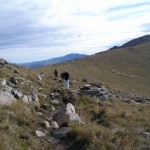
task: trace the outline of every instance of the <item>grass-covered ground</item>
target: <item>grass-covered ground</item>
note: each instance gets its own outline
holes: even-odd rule
[[[68,136],[64,140],[69,150],[92,150],[90,149],[99,150],[138,150],[145,150],[149,149],[150,141],[149,137],[144,133],[150,132],[150,112],[149,105],[143,104],[131,103],[127,103],[120,101],[104,101],[98,104],[94,102],[94,98],[89,97],[85,96],[80,97],[73,93],[71,102],[75,105],[76,111],[85,123],[85,125],[71,124],[72,129]],[[0,119],[0,149],[5,150],[44,150],[56,149],[53,142],[48,142],[48,140],[51,136],[51,129],[47,130],[44,123],[44,119],[49,116],[49,110],[41,111],[43,110],[37,110],[43,113],[42,117],[39,113],[38,113],[34,105],[21,103],[22,102],[15,102],[11,107],[1,106],[0,111],[1,118]],[[38,129],[44,132],[46,131],[47,135],[46,137],[38,138],[35,133],[35,129]]]
[[[117,88],[126,91],[133,92],[137,93],[141,95],[150,96],[150,63],[150,53],[149,46],[150,48],[150,43],[146,43],[142,45],[141,45],[131,48],[127,48],[117,49],[111,50],[104,52],[82,59],[68,62],[38,69],[38,71],[43,71],[41,72],[48,73],[53,72],[55,68],[58,69],[58,70],[60,74],[62,70],[68,69],[69,72],[71,76],[75,78],[80,80],[85,79],[90,82],[99,82],[103,84],[107,85],[112,88]]]
[[[70,149],[83,149],[106,150],[133,150],[142,150],[149,149],[150,140],[148,136],[144,135],[145,132],[150,132],[150,109],[149,111],[150,106],[145,104],[127,103],[120,101],[106,101],[96,104],[92,98],[84,97],[79,99],[78,98],[74,101],[77,111],[84,120],[86,124],[85,126],[74,125],[70,135]]]
[[[149,43],[132,48],[126,49],[112,50],[83,59],[42,68],[35,70],[31,70],[16,66],[15,66],[20,72],[19,74],[6,67],[0,70],[0,78],[4,78],[7,80],[7,84],[11,86],[10,77],[20,77],[25,78],[26,82],[23,84],[19,83],[13,87],[20,90],[21,90],[23,94],[30,94],[33,89],[38,89],[39,95],[39,101],[41,105],[46,104],[48,109],[44,110],[42,108],[38,108],[31,104],[25,104],[19,101],[13,103],[11,107],[5,106],[0,106],[0,150],[58,150],[62,150],[63,146],[56,140],[52,138],[52,128],[47,129],[44,120],[48,120],[51,115],[53,106],[49,102],[50,98],[49,94],[55,90],[62,89],[60,96],[58,99],[62,105],[63,101],[63,96],[67,95],[67,90],[64,89],[64,83],[59,80],[54,78],[53,72],[55,68],[58,69],[59,73],[67,68],[71,76],[71,89],[77,89],[84,84],[80,80],[85,79],[89,82],[101,83],[106,86],[111,90],[117,89],[125,91],[138,93],[140,95],[150,96],[150,58]],[[126,103],[121,100],[115,101],[111,101],[109,100],[98,103],[95,102],[95,97],[80,96],[74,93],[70,96],[70,102],[74,105],[78,114],[85,123],[85,125],[71,124],[72,129],[69,135],[62,140],[67,146],[69,150],[146,150],[150,149],[150,138],[146,132],[150,133],[150,107],[148,104]],[[35,132],[37,129],[46,133],[46,137],[38,138]],[[37,74],[39,74],[43,73],[45,77],[42,81],[38,81]],[[46,99],[42,96],[47,95]]]

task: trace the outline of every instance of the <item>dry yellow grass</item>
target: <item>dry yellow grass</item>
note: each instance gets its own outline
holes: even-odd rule
[[[95,82],[102,83],[114,89],[115,88],[121,89],[121,90],[133,92],[137,93],[141,95],[149,96],[150,90],[150,57],[150,50],[149,52],[150,43],[145,43],[145,44],[137,46],[133,48],[120,49],[112,50],[101,53],[82,59],[64,63],[38,69],[37,71],[41,71],[45,74],[52,74],[55,67],[61,74],[61,71],[66,69],[67,68],[71,76],[75,78],[80,80],[85,79],[90,82]]]

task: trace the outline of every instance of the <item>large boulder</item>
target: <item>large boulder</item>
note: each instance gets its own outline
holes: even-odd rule
[[[10,106],[13,101],[17,101],[16,100],[12,94],[10,92],[6,91],[0,91],[0,104],[2,105],[6,105]]]
[[[57,122],[59,126],[68,125],[70,124],[68,123],[75,121],[80,123],[84,123],[81,121],[81,119],[78,114],[75,113],[75,107],[70,103],[69,103],[65,105],[55,114],[54,113],[53,120]]]

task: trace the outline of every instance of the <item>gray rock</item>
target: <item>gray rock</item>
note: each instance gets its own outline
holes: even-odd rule
[[[38,106],[40,107],[40,104],[38,100],[38,90],[34,89],[32,92],[31,96],[29,97],[31,97],[33,102]]]
[[[44,77],[44,75],[43,74],[39,74],[37,75],[38,81],[42,81]]]
[[[38,138],[39,137],[44,137],[45,135],[45,133],[41,131],[37,130],[35,131]]]
[[[10,78],[11,83],[15,84],[16,86],[18,82],[17,81],[13,76],[12,78]]]
[[[58,123],[56,121],[52,121],[52,128],[54,129],[58,129],[59,127]]]
[[[6,91],[0,91],[0,104],[2,105],[6,105],[10,106],[14,100],[15,102],[16,100],[12,94],[10,92]]]
[[[53,93],[55,92],[51,93],[50,92],[50,97],[53,99],[61,97],[59,96],[61,95],[57,92]]]
[[[137,128],[133,128],[133,131],[138,134],[140,134],[147,138],[150,138],[150,133],[145,131],[142,129]]]
[[[14,89],[10,86],[6,85],[3,89],[3,91],[6,91],[12,93],[10,92]]]
[[[22,100],[23,102],[27,103],[32,102],[32,98],[31,97],[27,95],[23,95]]]
[[[49,122],[44,120],[45,125],[48,130],[50,127],[50,123]]]
[[[14,89],[12,89],[12,93],[16,99],[21,99],[23,96],[22,92]]]
[[[0,84],[1,86],[5,86],[6,84],[6,80],[4,79],[0,79]]]
[[[59,105],[61,103],[57,100],[50,100],[50,103],[53,105]]]
[[[4,65],[9,63],[5,60],[0,58],[0,65]]]
[[[90,90],[91,86],[92,85],[88,84],[80,88],[80,90]]]
[[[70,103],[69,103],[65,105],[55,114],[54,113],[53,120],[57,122],[59,126],[62,126],[67,124],[67,126],[70,122],[75,121],[80,123],[84,123],[80,120],[82,119],[78,116],[79,115],[75,113],[75,107]]]
[[[20,82],[25,82],[26,79],[22,77],[15,77],[16,80]]]
[[[70,132],[71,128],[69,127],[64,127],[57,129],[53,131],[53,137],[57,139],[61,138],[65,136]]]

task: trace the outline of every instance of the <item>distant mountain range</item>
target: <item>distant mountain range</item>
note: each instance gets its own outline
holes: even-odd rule
[[[125,48],[132,47],[142,44],[149,42],[150,42],[150,35],[144,35],[146,36],[139,37],[132,40],[126,43],[119,47],[120,46],[115,46],[109,49],[111,50],[112,49]]]
[[[55,64],[64,62],[69,61],[70,61],[86,57],[88,55],[83,54],[73,53],[71,54],[70,54],[60,57],[50,59],[46,60],[32,62],[19,64],[21,66],[22,66],[33,69],[40,68],[46,66]],[[134,47],[135,46],[149,42],[150,42],[150,35],[144,35],[146,36],[139,37],[132,40],[126,43],[121,46],[115,46],[109,49],[110,50],[122,48]],[[104,52],[99,52],[102,53]]]
[[[39,68],[50,65],[64,62],[78,59],[86,57],[88,55],[83,54],[74,53],[70,54],[60,57],[58,57],[46,60],[32,62],[19,64],[21,66],[33,69]]]

